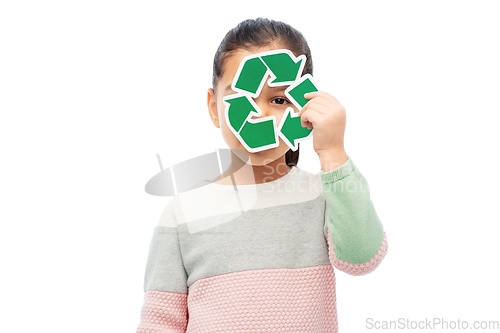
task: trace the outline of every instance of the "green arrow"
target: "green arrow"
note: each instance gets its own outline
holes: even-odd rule
[[[301,119],[298,115],[294,117],[292,117],[293,108],[287,108],[283,116],[284,118],[284,122],[282,119],[281,124],[279,129],[281,133],[281,137],[285,139],[290,143],[292,150],[296,151],[297,146],[295,141],[301,139],[305,138],[311,133],[312,129],[310,130],[306,127],[301,127]]]
[[[259,57],[255,57],[257,58],[252,58],[245,61],[242,67],[237,75],[238,77],[236,83],[234,84],[234,88],[238,89],[255,94],[257,93],[262,82],[265,77],[267,70],[266,66]]]
[[[249,100],[247,96],[238,96],[234,98],[225,99],[224,101],[229,104],[227,112],[227,116],[231,127],[238,133],[248,116],[252,112],[258,113],[253,106]]]
[[[317,87],[313,83],[309,74],[303,76],[304,79],[294,87],[290,86],[290,90],[286,89],[285,94],[287,95],[294,101],[300,106],[300,108],[304,107],[309,100],[304,98],[304,94],[312,92],[318,91]]]
[[[294,81],[296,80],[299,73],[303,59],[301,59],[297,62],[294,61],[291,56],[287,53],[279,53],[262,56],[261,58],[276,77],[271,83],[280,83]]]
[[[247,145],[252,149],[270,145],[276,143],[275,128],[274,121],[271,119],[262,122],[254,123],[246,122],[241,130],[240,135]]]

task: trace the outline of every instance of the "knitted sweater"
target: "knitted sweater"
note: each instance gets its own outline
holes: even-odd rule
[[[334,170],[314,175],[295,166],[281,178],[266,183],[234,186],[213,183],[177,195],[169,202],[153,232],[146,268],[144,286],[145,294],[137,333],[156,332],[186,332],[190,333],[225,332],[236,333],[275,332],[338,332],[334,267],[351,275],[362,275],[373,271],[380,263],[387,251],[386,235],[372,204],[366,180],[350,158],[345,164]]]

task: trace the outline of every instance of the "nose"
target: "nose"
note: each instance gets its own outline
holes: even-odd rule
[[[251,119],[257,119],[264,118],[271,115],[267,107],[260,105],[256,103],[256,104],[261,112],[261,113],[258,117],[256,113],[252,113],[252,115]]]

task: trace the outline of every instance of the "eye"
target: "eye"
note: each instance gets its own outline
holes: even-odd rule
[[[278,97],[273,99],[272,98],[271,103],[282,105],[282,104],[291,103],[288,100],[282,97]]]

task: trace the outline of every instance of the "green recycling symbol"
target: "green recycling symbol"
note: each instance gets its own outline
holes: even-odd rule
[[[310,73],[300,77],[306,61],[306,55],[295,57],[291,50],[280,49],[251,55],[242,59],[231,86],[232,90],[238,92],[224,97],[226,122],[233,133],[249,152],[257,152],[279,146],[279,136],[295,152],[298,147],[298,142],[308,139],[312,134],[312,130],[301,126],[300,116],[290,106],[286,109],[278,126],[276,126],[276,116],[270,116],[258,119],[249,119],[253,116],[260,116],[262,112],[253,99],[259,96],[268,76],[272,77],[266,83],[271,87],[289,85],[285,92],[286,97],[300,110],[309,101],[303,97],[305,93],[318,91]]]

